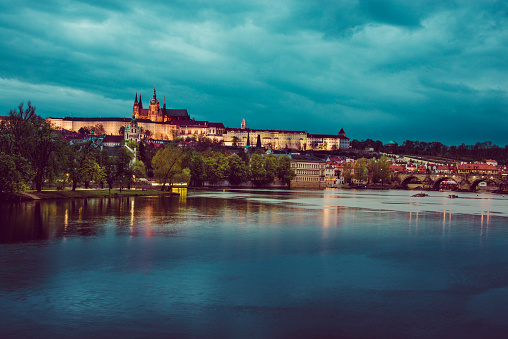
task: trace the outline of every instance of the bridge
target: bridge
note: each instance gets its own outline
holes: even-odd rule
[[[496,185],[501,191],[508,190],[508,178],[505,176],[489,174],[448,174],[426,173],[394,173],[391,178],[392,184],[396,182],[399,186],[406,187],[414,179],[421,181],[422,187],[437,190],[439,190],[441,182],[446,181],[453,181],[457,183],[459,190],[466,191],[476,191],[477,187],[480,182],[485,182]]]

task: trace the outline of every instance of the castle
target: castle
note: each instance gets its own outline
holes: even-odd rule
[[[338,134],[333,135],[315,134],[310,134],[305,131],[271,130],[247,128],[247,122],[243,117],[240,128],[225,128],[223,124],[206,121],[196,121],[191,119],[186,109],[167,109],[165,97],[161,108],[156,96],[155,86],[152,98],[149,102],[148,107],[144,109],[141,96],[136,93],[133,105],[132,118],[85,118],[81,117],[47,118],[57,129],[73,131],[77,131],[83,127],[93,127],[101,124],[106,135],[117,135],[125,132],[125,138],[132,138],[139,140],[146,137],[163,140],[171,140],[177,137],[194,137],[204,136],[228,146],[242,146],[255,145],[259,137],[262,147],[278,150],[282,149],[305,150],[315,149],[328,150],[348,149],[350,145],[350,140],[342,128]]]
[[[189,115],[186,109],[167,109],[166,106],[165,96],[164,98],[163,107],[161,108],[158,101],[156,97],[156,90],[154,86],[154,90],[152,100],[149,101],[149,108],[143,108],[141,93],[139,97],[139,101],[136,93],[135,99],[133,107],[133,113],[132,115],[134,119],[147,119],[153,122],[161,123],[177,121],[186,121],[191,120]]]

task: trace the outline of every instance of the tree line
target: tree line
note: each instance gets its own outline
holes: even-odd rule
[[[288,156],[282,156],[253,154],[250,158],[243,150],[238,154],[231,154],[223,148],[215,149],[209,148],[203,151],[198,151],[200,142],[194,147],[182,147],[176,142],[172,142],[155,154],[151,162],[155,179],[162,184],[162,190],[169,184],[176,182],[188,182],[191,186],[198,187],[207,182],[211,185],[215,185],[226,179],[231,186],[237,186],[243,183],[250,182],[258,188],[272,183],[277,178],[285,185],[289,185],[295,174]],[[208,144],[209,140],[201,140]]]
[[[385,145],[379,140],[375,141],[371,139],[359,141],[355,139],[351,141],[352,149],[363,150],[367,148],[371,148],[376,152],[383,152],[397,154],[430,156],[469,162],[480,161],[484,161],[488,159],[493,159],[502,165],[508,165],[508,145],[501,147],[494,144],[490,141],[482,142],[478,142],[473,145],[467,145],[463,143],[457,146],[448,146],[438,142],[424,142],[407,140],[399,145]]]
[[[377,183],[381,182],[381,184],[388,183],[390,182],[392,172],[390,166],[390,162],[384,156],[379,159],[372,158],[368,160],[364,158],[358,159],[354,164],[350,162],[345,165],[342,173],[345,183],[352,183],[354,178],[358,182],[362,183],[363,182]]]

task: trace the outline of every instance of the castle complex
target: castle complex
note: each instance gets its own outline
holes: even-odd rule
[[[161,108],[154,89],[152,98],[149,102],[147,109],[143,107],[141,95],[135,95],[132,114],[132,118],[82,118],[76,117],[54,118],[46,118],[56,129],[74,131],[78,131],[82,128],[92,128],[100,125],[107,135],[119,135],[122,128],[136,126],[136,140],[141,137],[164,140],[171,140],[177,137],[204,136],[216,141],[222,142],[227,146],[256,146],[258,137],[263,148],[302,150],[336,150],[350,148],[349,139],[343,129],[336,135],[310,134],[305,131],[297,131],[254,129],[249,129],[245,118],[242,119],[240,128],[225,128],[222,123],[214,123],[206,121],[196,121],[191,119],[186,109],[167,109],[165,97]],[[131,127],[125,133],[126,139],[134,135]]]
[[[160,123],[172,122],[177,121],[186,121],[191,120],[189,115],[186,109],[166,109],[166,102],[164,97],[163,107],[161,109],[159,103],[156,97],[156,91],[154,86],[154,90],[152,100],[149,101],[149,106],[147,109],[143,108],[141,93],[139,97],[139,103],[137,97],[137,92],[135,99],[133,108],[133,112],[132,116],[136,119],[147,119],[153,122]]]

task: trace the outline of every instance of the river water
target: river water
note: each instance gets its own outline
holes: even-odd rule
[[[239,337],[271,338],[290,337],[404,338],[504,338],[508,331],[508,199],[500,195],[458,193],[459,199],[448,199],[449,192],[428,192],[430,197],[412,197],[410,191],[361,191],[328,189],[323,191],[252,191],[240,190],[183,192],[180,197],[135,197],[46,201],[0,205],[0,338],[50,337],[54,338]]]

